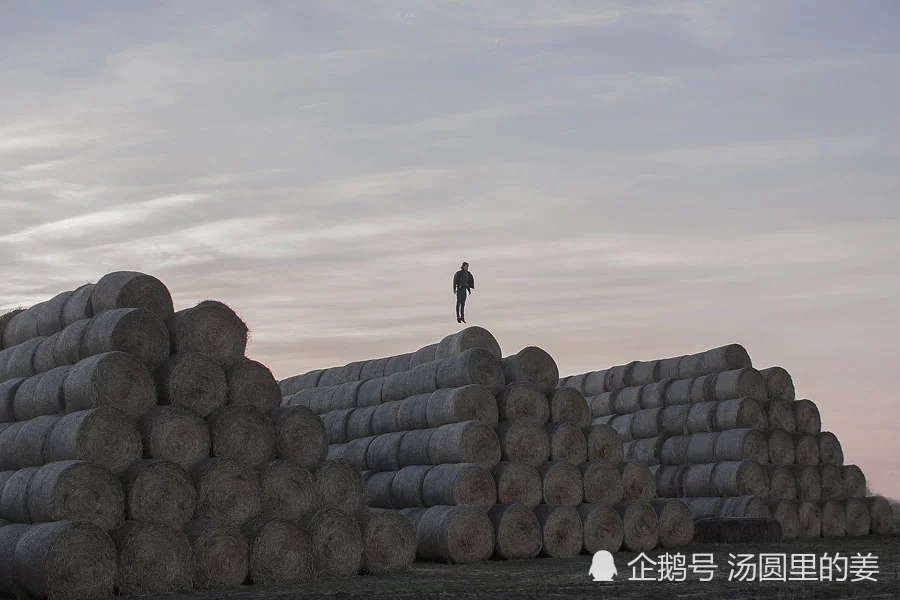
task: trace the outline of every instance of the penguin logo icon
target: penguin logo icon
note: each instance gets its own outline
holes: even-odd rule
[[[600,582],[612,582],[614,577],[618,575],[612,554],[605,550],[600,550],[593,555],[592,564],[588,574],[593,577],[593,581]]]

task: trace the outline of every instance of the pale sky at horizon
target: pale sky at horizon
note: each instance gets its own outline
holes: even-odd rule
[[[252,328],[250,355],[268,364],[279,378],[321,367],[414,350],[456,330],[450,279],[462,260],[469,261],[478,286],[467,307],[468,321],[491,329],[507,355],[534,344],[552,353],[564,375],[642,359],[681,355],[732,342],[745,344],[757,367],[784,366],[794,377],[799,395],[819,404],[824,426],[842,441],[847,464],[860,464],[875,492],[900,499],[900,415],[897,404],[900,275],[900,117],[900,4],[890,0],[528,1],[235,2],[202,0],[192,3],[0,3],[0,311],[39,301],[115,269],[152,272],[170,287],[178,309],[211,297],[232,305]]]

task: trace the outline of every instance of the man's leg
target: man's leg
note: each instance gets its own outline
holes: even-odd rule
[[[467,295],[467,290],[463,289],[460,293],[459,291],[457,298],[458,298],[457,302],[459,307],[459,318],[465,321],[465,314],[464,314]]]
[[[456,301],[456,314],[457,320],[459,323],[461,318],[460,313],[461,304],[460,297],[460,296],[457,292]]]

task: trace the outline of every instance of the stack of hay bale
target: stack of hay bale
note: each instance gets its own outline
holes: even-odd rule
[[[303,406],[322,416],[328,437],[330,458],[349,461],[363,472],[369,505],[401,512],[416,528],[419,559],[461,563],[497,558],[530,558],[536,556],[569,556],[585,552],[651,549],[660,543],[671,547],[686,544],[692,538],[693,524],[688,510],[680,501],[656,500],[655,487],[649,468],[637,462],[622,462],[622,443],[615,430],[605,425],[592,426],[585,397],[572,389],[556,390],[558,368],[550,355],[532,346],[504,359],[494,336],[480,327],[470,327],[415,352],[306,373],[280,381],[285,406]]]
[[[278,385],[267,367],[245,357],[247,326],[228,306],[211,300],[175,313],[169,291],[159,279],[140,273],[115,271],[86,286],[0,318],[0,560],[0,594],[26,593],[38,597],[93,598],[111,593],[148,594],[236,586],[246,582],[294,581],[355,575],[360,569],[387,570],[407,566],[414,558],[413,531],[408,527],[405,545],[391,516],[363,510],[363,484],[357,471],[325,460],[327,445],[322,421],[303,407],[281,407]],[[379,546],[392,546],[387,562]]]
[[[866,478],[857,465],[844,465],[840,443],[833,433],[821,431],[820,411],[810,399],[796,399],[792,376],[782,367],[754,370],[748,352],[737,343],[695,354],[659,360],[634,362],[561,379],[559,386],[583,392],[590,407],[592,424],[609,424],[624,440],[625,457],[651,466],[660,497],[685,499],[695,519],[720,517],[773,518],[780,523],[784,540],[890,532],[893,510],[882,497],[866,497]]]

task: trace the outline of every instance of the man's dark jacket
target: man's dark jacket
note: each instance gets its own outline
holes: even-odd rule
[[[453,285],[454,292],[458,292],[460,290],[474,289],[474,276],[469,272],[461,269],[454,274]]]

